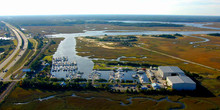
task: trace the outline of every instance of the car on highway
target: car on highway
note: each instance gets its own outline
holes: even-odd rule
[[[7,69],[3,72],[7,72],[9,70]]]

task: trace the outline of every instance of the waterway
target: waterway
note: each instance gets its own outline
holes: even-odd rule
[[[116,22],[131,23],[155,23],[170,24],[177,24],[187,26],[201,28],[209,29],[220,30],[220,28],[206,26],[209,25],[214,24],[212,23],[195,23],[181,22],[167,22],[153,21],[125,21],[115,20],[111,20],[107,22]]]
[[[155,99],[147,97],[130,97],[125,100],[130,101],[128,102],[130,103],[126,104],[122,101],[120,101],[120,105],[123,106],[127,106],[132,104],[134,102],[131,100],[136,99],[142,99],[154,101],[158,103],[158,102],[165,101],[172,103],[177,103],[181,105],[181,107],[175,108],[170,108],[170,110],[172,110],[185,109],[185,104],[179,101],[173,101],[171,100],[167,97],[162,98],[157,100],[158,99]],[[41,98],[26,102],[21,102],[13,103],[16,105],[21,105],[28,104],[35,101],[43,101],[48,100],[54,98],[56,98],[56,95],[51,95],[53,96],[44,97],[46,98]],[[75,97],[83,98],[87,100],[90,100],[95,98],[97,97],[90,97],[84,98],[84,97],[78,96],[77,95],[73,93],[73,94],[70,96],[74,98]],[[109,101],[116,101],[109,98],[103,98]]]
[[[66,34],[62,34],[48,35],[48,37],[55,37],[53,38],[59,37],[63,37],[65,38],[59,45],[56,52],[55,51],[54,57],[64,56],[68,56],[70,61],[74,61],[75,60],[77,62],[79,71],[84,72],[83,78],[88,78],[89,74],[92,71],[94,64],[92,61],[92,59],[90,59],[87,57],[82,57],[77,55],[76,46],[76,37],[85,36],[99,36],[107,34],[108,35],[143,35],[141,34],[150,35],[169,34],[173,34],[178,33],[183,35],[187,35],[192,37],[196,37],[201,39],[201,41],[191,42],[190,43],[190,44],[206,42],[210,40],[205,38],[194,36],[190,36],[193,34],[203,34],[216,33],[220,33],[220,31],[186,31],[182,32],[176,31],[143,31],[137,30],[139,31],[133,30],[134,31],[129,31],[123,30],[125,31],[117,30],[118,31],[112,30],[104,30],[102,31],[87,31],[84,33],[78,33]]]

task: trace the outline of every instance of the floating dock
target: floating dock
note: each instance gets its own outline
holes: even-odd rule
[[[71,62],[69,61],[68,57],[54,57],[52,60],[52,66],[51,71],[52,77],[61,78],[71,78],[72,80],[72,76],[76,73],[77,73],[78,67],[77,68],[77,63],[75,61]]]

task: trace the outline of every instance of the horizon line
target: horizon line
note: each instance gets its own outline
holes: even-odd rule
[[[146,16],[201,16],[216,17],[220,17],[220,15],[176,15],[172,14],[174,15],[168,14],[38,14],[34,15],[0,15],[1,17],[5,17],[9,16],[7,17],[16,16],[77,16],[88,15],[92,16],[99,15],[122,15],[120,16],[124,15],[128,15],[133,16],[137,15]]]

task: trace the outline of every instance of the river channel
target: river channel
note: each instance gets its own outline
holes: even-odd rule
[[[125,31],[127,30],[121,31],[122,30],[114,31],[109,31],[103,30],[105,31],[87,31],[84,33],[80,33],[62,34],[48,35],[48,37],[52,37],[55,38],[59,37],[63,37],[65,38],[59,45],[56,52],[55,51],[54,57],[67,56],[68,56],[70,61],[75,61],[77,62],[79,71],[84,72],[83,78],[88,78],[90,72],[92,71],[94,64],[92,61],[92,59],[90,59],[87,57],[82,57],[78,55],[77,56],[76,46],[76,42],[75,38],[77,37],[84,36],[99,36],[107,34],[108,35],[143,35],[141,34],[150,35],[169,34],[173,34],[177,33],[190,36],[192,37],[197,37],[195,36],[191,36],[193,34],[203,34],[216,33],[220,33],[220,31],[186,31],[182,32],[176,31],[139,31]],[[201,40],[201,41],[194,42],[190,42],[190,44],[188,45],[195,43],[206,42],[210,40],[202,37]],[[196,38],[200,38],[200,37],[198,37]]]
[[[172,103],[176,103],[181,105],[181,107],[175,108],[170,108],[170,110],[174,110],[185,109],[185,104],[179,101],[173,101],[171,100],[167,97],[162,98],[157,100],[158,99],[155,99],[147,97],[130,97],[126,99],[129,103],[125,103],[122,101],[120,101],[120,105],[123,106],[128,106],[132,104],[133,103],[133,99],[139,99],[150,100],[158,103],[162,101],[166,101]],[[47,97],[41,98],[26,102],[18,102],[13,104],[17,105],[21,105],[28,104],[35,101],[41,101],[39,102],[47,100],[54,98],[56,98],[56,95],[51,95],[53,96],[49,96]],[[97,97],[89,97],[85,98],[80,96],[77,96],[77,95],[73,93],[73,94],[70,96],[74,98],[75,97],[84,98],[82,99],[90,100],[95,98]],[[116,101],[109,98],[103,98],[109,101]]]

